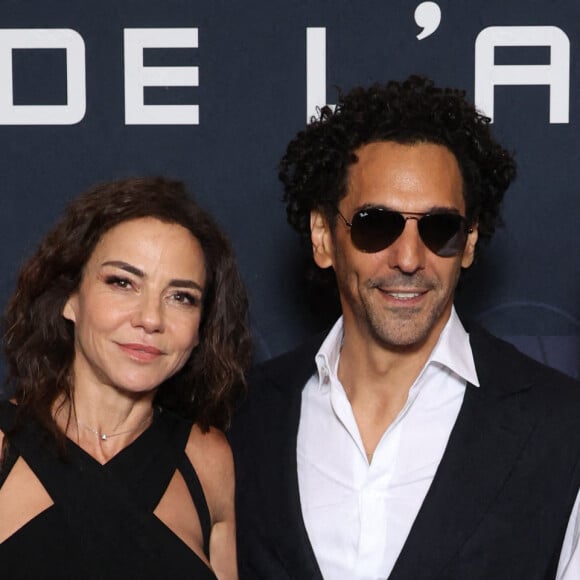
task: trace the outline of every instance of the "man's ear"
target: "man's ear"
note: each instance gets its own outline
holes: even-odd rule
[[[477,243],[478,237],[478,224],[474,223],[470,228],[467,238],[465,248],[463,253],[462,258],[461,264],[462,268],[469,268],[473,264],[475,253],[475,248]]]
[[[76,313],[78,305],[78,295],[75,293],[70,296],[67,300],[63,308],[62,312],[62,316],[66,319],[76,324]]]
[[[326,217],[320,209],[313,209],[310,215],[310,226],[313,256],[314,260],[318,267],[324,269],[333,266],[333,244],[331,228],[327,221]]]

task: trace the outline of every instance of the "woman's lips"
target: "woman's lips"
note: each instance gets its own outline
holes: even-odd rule
[[[135,343],[117,343],[120,349],[134,359],[141,361],[150,361],[164,354],[160,349],[152,346]]]

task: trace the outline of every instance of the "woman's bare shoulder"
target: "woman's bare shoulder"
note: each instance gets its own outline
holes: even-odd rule
[[[212,472],[217,471],[221,472],[226,471],[233,471],[233,458],[230,446],[223,432],[219,429],[213,428],[206,432],[202,431],[196,423],[192,428],[186,447],[186,453],[196,469],[207,469]]]

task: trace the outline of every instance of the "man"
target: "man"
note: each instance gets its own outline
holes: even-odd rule
[[[334,273],[343,314],[327,335],[256,369],[250,378],[250,394],[230,433],[236,460],[239,557],[241,579],[420,580],[522,580],[568,578],[578,564],[578,492],[580,484],[580,390],[576,382],[535,362],[476,326],[465,330],[452,305],[461,270],[472,266],[480,240],[491,238],[499,218],[499,205],[516,172],[512,158],[491,136],[488,119],[477,113],[460,91],[436,88],[429,80],[413,76],[404,82],[356,89],[341,97],[335,111],[323,107],[319,118],[292,140],[280,166],[290,224],[311,241],[315,265]]]

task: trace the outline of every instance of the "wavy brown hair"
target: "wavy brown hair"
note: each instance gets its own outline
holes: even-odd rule
[[[230,243],[210,215],[188,196],[183,183],[159,178],[134,178],[99,185],[82,194],[71,202],[60,221],[44,239],[37,250],[21,269],[16,289],[9,302],[4,317],[4,347],[8,368],[7,380],[19,405],[20,416],[32,416],[58,437],[59,433],[52,416],[52,408],[56,400],[63,395],[70,401],[73,388],[72,367],[74,359],[74,325],[61,315],[66,301],[79,287],[84,269],[98,242],[107,231],[122,222],[147,217],[183,226],[199,241],[204,255],[207,281],[203,296],[199,343],[182,369],[162,385],[156,395],[155,404],[193,419],[206,431],[211,426],[228,428],[236,400],[245,388],[244,373],[251,361],[251,346],[247,320],[248,301]]]

